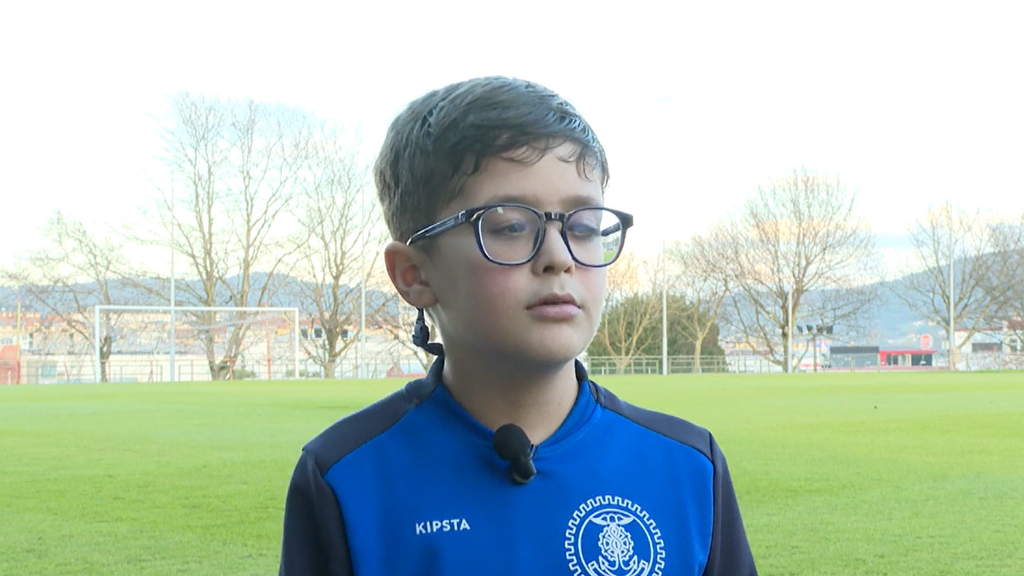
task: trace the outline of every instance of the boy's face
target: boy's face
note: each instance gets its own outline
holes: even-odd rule
[[[435,237],[421,268],[437,302],[430,308],[447,350],[463,357],[472,356],[501,364],[553,366],[570,361],[586,348],[596,331],[602,311],[606,281],[606,268],[587,268],[574,262],[561,236],[559,222],[548,222],[544,242],[534,260],[517,266],[503,266],[487,261],[477,246],[472,224],[464,224]],[[583,206],[603,206],[603,193],[600,183],[580,176],[576,162],[559,159],[571,156],[571,149],[562,147],[554,150],[533,165],[500,158],[488,159],[482,170],[466,181],[462,195],[442,211],[439,219],[468,208],[503,202],[521,203],[543,211],[565,212]],[[555,303],[551,300],[572,301]]]

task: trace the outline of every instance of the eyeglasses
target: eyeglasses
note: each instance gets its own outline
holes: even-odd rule
[[[633,225],[633,215],[602,207],[584,207],[565,212],[542,212],[526,205],[503,203],[467,209],[416,232],[406,241],[408,245],[433,237],[465,223],[472,223],[479,249],[486,259],[495,264],[511,266],[524,264],[535,258],[544,242],[547,222],[556,221],[561,224],[561,236],[575,262],[583,266],[596,268],[611,265],[621,253],[627,229]]]

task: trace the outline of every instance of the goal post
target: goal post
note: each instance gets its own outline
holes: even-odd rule
[[[138,375],[141,366],[148,363],[148,380],[175,381],[179,379],[206,380],[249,378],[299,378],[299,309],[295,307],[238,307],[98,305],[93,307],[93,360],[94,382],[136,380],[145,378]],[[111,361],[117,358],[119,367]],[[130,374],[124,378],[126,368]],[[163,377],[168,366],[167,378]]]

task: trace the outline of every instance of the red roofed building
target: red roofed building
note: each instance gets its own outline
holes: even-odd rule
[[[5,345],[0,347],[0,385],[16,384],[20,384],[20,366],[18,348],[14,345]]]

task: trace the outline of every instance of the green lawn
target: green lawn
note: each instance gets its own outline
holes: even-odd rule
[[[635,403],[683,416],[711,428],[727,454],[761,575],[1024,575],[1024,373],[944,374],[731,375],[602,378],[600,382]],[[401,385],[397,380],[157,385],[79,385],[0,387],[0,575],[263,575],[276,573],[284,492],[301,444],[332,422]]]

